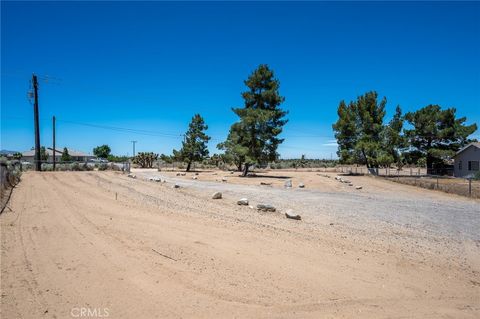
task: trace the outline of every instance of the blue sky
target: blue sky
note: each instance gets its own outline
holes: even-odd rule
[[[387,121],[398,104],[407,112],[431,104],[439,104],[444,107],[456,107],[459,115],[468,117],[468,123],[480,122],[480,4],[475,2],[455,3],[442,2],[404,3],[380,2],[227,3],[97,2],[1,2],[1,149],[26,150],[34,146],[32,106],[26,97],[32,71],[52,79],[40,82],[41,144],[51,146],[51,116],[57,116],[57,144],[89,152],[97,145],[109,144],[115,154],[131,154],[131,140],[138,140],[136,150],[169,153],[181,144],[181,135],[194,113],[201,113],[209,126],[211,152],[216,152],[215,145],[226,137],[229,127],[237,119],[230,108],[242,106],[241,92],[245,89],[243,82],[256,66],[265,62],[274,69],[281,83],[280,91],[286,98],[283,107],[289,111],[289,121],[284,130],[285,143],[279,149],[282,158],[301,156],[328,158],[336,151],[331,125],[337,119],[336,110],[340,99],[350,100],[367,91],[374,90],[388,99]],[[123,129],[106,129],[97,126],[109,126]]]

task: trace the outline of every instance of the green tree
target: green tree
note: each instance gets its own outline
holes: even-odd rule
[[[23,156],[22,153],[18,152],[16,152],[12,155],[13,159],[18,160],[20,160],[22,157]]]
[[[93,149],[93,154],[98,157],[101,158],[107,159],[109,156],[111,152],[111,150],[109,146],[107,145],[100,145],[102,146],[98,146]]]
[[[190,123],[188,131],[184,134],[185,138],[182,143],[182,147],[179,151],[173,150],[174,156],[176,158],[187,162],[187,167],[186,171],[190,171],[191,165],[193,161],[200,161],[207,157],[209,153],[207,146],[207,144],[210,138],[205,132],[208,128],[200,114],[195,114]]]
[[[40,151],[40,155],[41,161],[48,161],[48,158],[49,156],[47,152],[45,147],[43,146],[41,146]]]
[[[223,158],[227,163],[232,163],[236,166],[238,171],[242,171],[243,164],[245,161],[248,151],[248,147],[242,145],[242,140],[241,123],[237,122],[232,125],[228,135],[226,141],[218,144],[217,148],[224,151]]]
[[[239,135],[230,140],[235,144],[229,148],[234,149],[236,155],[245,156],[243,176],[247,176],[250,166],[256,164],[265,163],[278,159],[277,147],[284,141],[278,137],[281,134],[283,127],[288,121],[284,118],[288,112],[281,109],[280,106],[285,100],[279,93],[279,80],[275,78],[274,73],[267,65],[261,64],[248,78],[244,83],[248,89],[242,95],[244,102],[244,108],[234,108],[233,111],[239,118],[239,122],[234,124],[229,132]]]
[[[444,110],[438,105],[429,105],[414,112],[410,112],[405,115],[406,120],[413,128],[404,130],[404,132],[409,144],[409,152],[416,154],[418,158],[424,157],[426,160],[427,172],[431,172],[435,166],[443,166],[443,161],[454,155],[456,151],[470,142],[468,137],[477,130],[477,124],[465,125],[466,117],[456,118],[456,108],[449,108]]]
[[[404,121],[401,109],[399,105],[396,108],[395,114],[389,124],[384,127],[382,136],[383,146],[383,154],[380,155],[382,159],[378,162],[382,162],[383,166],[388,166],[392,163],[396,163],[398,167],[402,166],[402,150],[406,147],[405,138],[402,134],[403,123]]]
[[[382,135],[384,128],[383,121],[385,114],[386,97],[379,101],[377,92],[371,91],[359,96],[356,101],[352,101],[347,106],[344,101],[341,101],[337,111],[339,118],[336,123],[332,125],[339,147],[337,153],[342,163],[360,163],[365,164],[369,167],[379,167],[379,157],[385,159],[386,154],[382,154]]]
[[[70,156],[67,148],[65,146],[62,153],[61,160],[63,162],[70,162],[72,160],[71,156]]]

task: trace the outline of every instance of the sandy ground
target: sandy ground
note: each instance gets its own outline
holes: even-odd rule
[[[479,318],[480,311],[480,202],[459,197],[364,177],[350,178],[355,185],[363,184],[359,191],[323,176],[301,173],[294,176],[294,187],[300,179],[307,185],[306,189],[282,189],[283,179],[265,177],[273,186],[259,186],[260,179],[240,179],[229,175],[226,182],[215,182],[218,172],[200,173],[197,180],[164,172],[138,171],[136,180],[115,172],[28,172],[14,191],[8,208],[1,216],[1,318],[76,318],[82,309],[89,309],[91,317],[130,318],[258,318]],[[281,210],[276,213],[260,213],[248,207],[237,206],[235,202],[242,195],[249,198],[252,204],[270,202]],[[290,207],[302,215],[303,221],[287,220],[281,212]],[[168,178],[166,183],[156,183],[145,179],[154,175]],[[211,200],[211,193],[223,189],[224,199]],[[183,186],[178,189],[171,188],[173,182]]]

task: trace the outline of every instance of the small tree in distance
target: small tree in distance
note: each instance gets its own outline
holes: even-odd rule
[[[98,146],[93,149],[93,154],[98,157],[101,158],[107,159],[109,156],[111,152],[111,150],[109,146],[105,144],[104,145]]]
[[[183,142],[180,151],[173,150],[174,158],[187,162],[187,166],[186,171],[190,171],[191,165],[193,161],[200,161],[204,159],[208,156],[209,152],[207,148],[207,144],[210,138],[205,132],[208,128],[200,114],[195,114],[190,123]]]
[[[65,146],[62,153],[61,160],[63,162],[70,162],[72,158],[71,157],[68,152],[68,150]]]

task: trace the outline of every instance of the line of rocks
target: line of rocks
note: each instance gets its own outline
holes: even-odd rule
[[[344,183],[349,185],[350,186],[354,186],[354,185],[351,181],[340,176],[336,176],[335,179],[336,180],[340,182],[340,183]],[[359,190],[363,188],[362,186],[356,186],[355,189]]]

